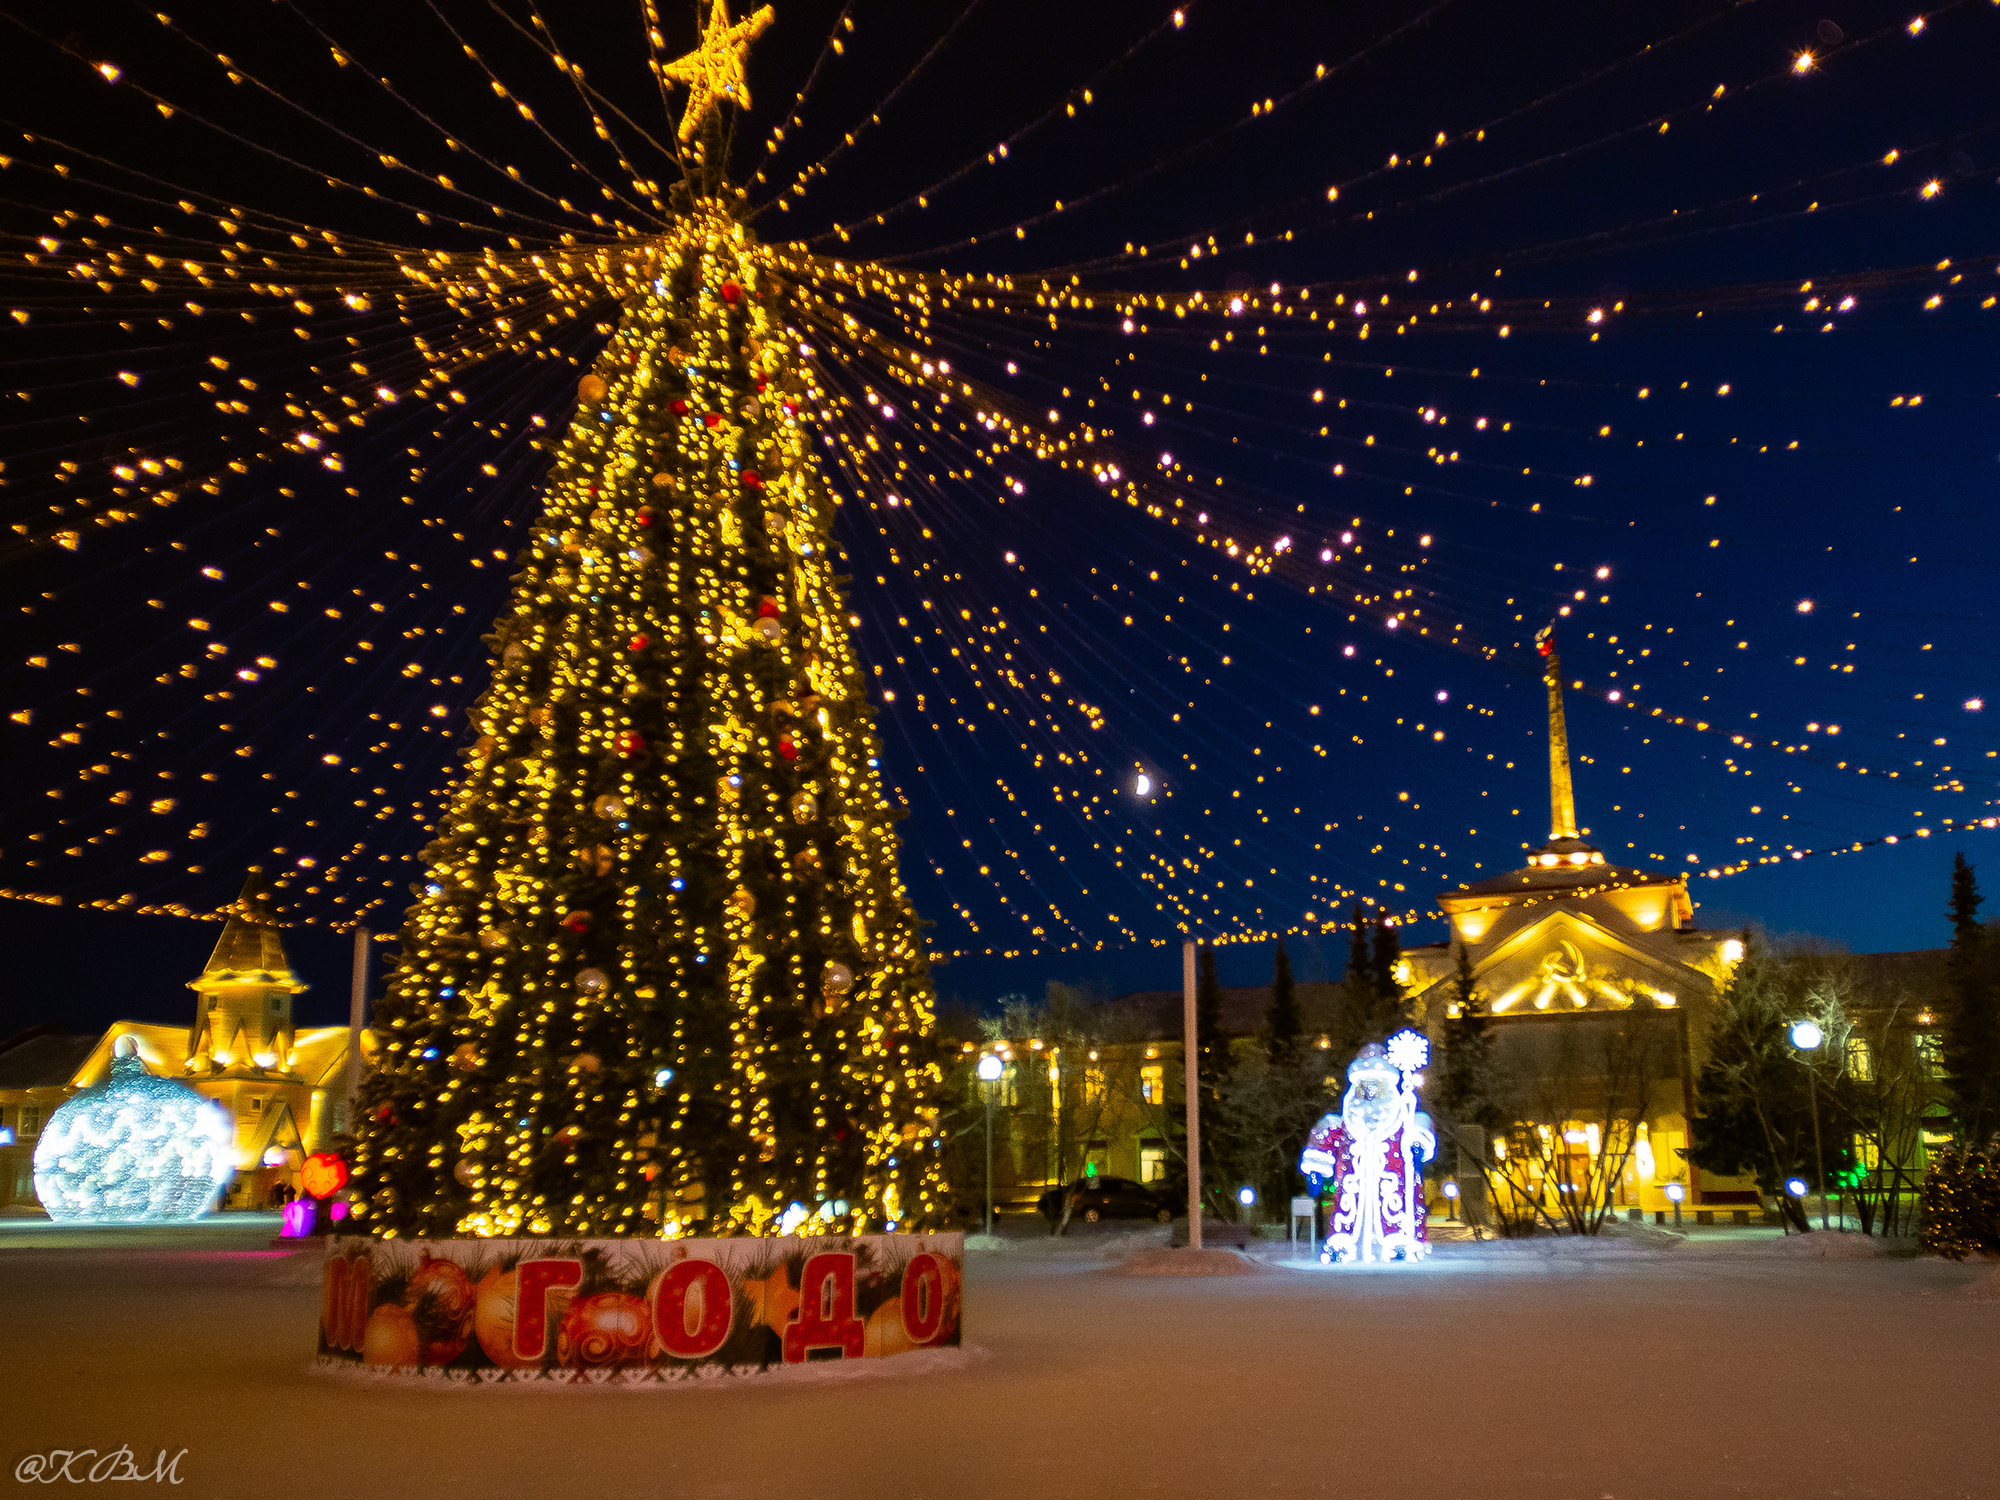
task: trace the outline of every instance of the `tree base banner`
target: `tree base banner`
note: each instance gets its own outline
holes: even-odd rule
[[[960,1344],[963,1235],[957,1234],[707,1239],[513,1239],[426,1241],[332,1238],[327,1242],[318,1348],[321,1363],[471,1381],[665,1379],[702,1372],[881,1357]]]

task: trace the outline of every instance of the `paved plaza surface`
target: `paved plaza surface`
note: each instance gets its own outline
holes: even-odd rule
[[[1760,1497],[1827,1496],[1933,1500],[2000,1495],[1993,1410],[2000,1383],[2000,1270],[1901,1256],[1806,1257],[1762,1232],[1661,1242],[1445,1244],[1427,1265],[1361,1269],[1249,1264],[1245,1274],[1194,1278],[1140,1274],[1166,1257],[1164,1233],[1091,1233],[1061,1244],[1025,1238],[968,1253],[964,1350],[781,1379],[749,1378],[643,1390],[455,1388],[317,1374],[309,1366],[319,1296],[303,1263],[268,1249],[268,1224],[118,1234],[0,1225],[0,1351],[9,1374],[5,1462],[52,1448],[183,1450],[181,1496],[259,1497],[332,1487],[357,1496],[933,1497],[1196,1496]]]

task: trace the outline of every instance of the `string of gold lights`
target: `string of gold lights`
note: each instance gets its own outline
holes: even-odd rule
[[[1336,308],[1343,338],[1457,336],[1479,329],[1512,338],[1587,330],[1593,340],[1609,332],[1611,322],[1832,300],[1809,283],[1769,282],[1643,298],[1607,310],[1587,305],[1583,299],[1445,299],[1440,303],[1408,295],[1393,277],[1384,275],[1341,286],[1278,288],[1236,295],[1223,288],[1165,296],[1097,285],[1075,272],[978,277],[904,271],[875,263],[822,262],[802,248],[776,252],[778,264],[800,281],[811,319],[811,338],[824,347],[824,368],[840,360],[862,375],[864,387],[879,379],[880,389],[858,389],[827,415],[828,430],[857,479],[865,475],[869,494],[921,495],[930,526],[922,529],[922,541],[964,549],[976,538],[978,507],[953,492],[975,474],[992,475],[996,466],[1023,465],[994,490],[989,503],[1003,505],[1013,493],[1019,510],[1028,463],[1054,464],[1058,470],[1082,470],[1104,477],[1105,500],[1164,524],[1177,544],[1204,550],[1251,576],[1331,602],[1349,616],[1372,614],[1376,628],[1402,631],[1427,644],[1497,661],[1507,624],[1521,624],[1517,611],[1510,622],[1481,591],[1470,569],[1439,568],[1437,550],[1423,560],[1423,583],[1399,573],[1385,584],[1338,578],[1352,554],[1311,564],[1310,549],[1290,542],[1280,548],[1279,496],[1220,465],[1211,469],[1185,458],[1171,465],[1155,466],[1130,440],[1115,443],[1109,422],[1102,414],[1083,419],[1041,419],[1033,402],[968,375],[976,347],[1012,350],[1017,363],[1046,379],[1060,378],[1066,368],[1071,386],[1085,387],[1075,373],[1093,341],[1113,340],[1157,318],[1177,341],[1181,356],[1234,353],[1240,319],[1259,318],[1275,328],[1301,327],[1303,334],[1273,333],[1269,339],[1279,360],[1306,357],[1276,342],[1282,338],[1320,339]],[[101,476],[71,474],[63,483],[96,488],[103,479],[118,480],[62,512],[60,520],[16,524],[14,536],[27,546],[77,549],[100,540],[97,527],[127,524],[196,494],[215,499],[225,481],[282,456],[318,456],[329,474],[340,474],[342,455],[331,440],[375,422],[400,419],[423,403],[446,414],[478,402],[463,387],[476,371],[525,355],[559,362],[570,371],[587,358],[583,339],[555,347],[554,332],[587,335],[591,329],[609,330],[594,320],[609,315],[617,285],[630,278],[630,245],[578,246],[567,229],[552,220],[532,226],[556,237],[545,241],[508,236],[504,253],[497,244],[480,254],[422,251],[338,234],[265,214],[253,216],[162,184],[183,197],[181,213],[193,217],[197,203],[230,240],[204,249],[199,237],[136,231],[98,222],[125,240],[117,250],[49,235],[58,249],[45,248],[46,240],[7,242],[35,272],[46,272],[46,292],[14,299],[16,322],[54,325],[74,316],[79,327],[97,317],[101,301],[139,281],[159,308],[176,308],[190,320],[244,315],[243,340],[268,342],[276,331],[256,323],[255,316],[305,305],[299,316],[316,323],[322,304],[344,309],[340,317],[396,308],[394,327],[314,333],[306,325],[290,331],[304,341],[300,349],[319,359],[321,342],[343,342],[347,350],[346,369],[315,386],[301,380],[260,389],[209,390],[214,406],[250,425],[270,412],[249,445],[232,451],[226,461],[193,458],[194,445],[171,455],[150,444]],[[943,606],[930,628],[961,657],[939,656],[929,664],[933,674],[957,669],[971,682],[964,719],[977,720],[983,714],[1006,720],[1006,729],[1024,755],[1051,758],[1059,741],[1052,723],[996,708],[1006,694],[1028,697],[1044,687],[1059,688],[1061,671],[1038,640],[1004,615],[986,623],[987,594],[962,569],[939,568],[933,556],[912,562],[909,576],[918,583],[929,582]],[[1255,449],[1260,456],[1301,461],[1314,436],[1310,422],[1289,425],[1253,408],[1260,395],[1282,387],[1250,380],[1222,365],[1199,376],[1205,390],[1198,401],[1162,401],[1163,411],[1184,408],[1172,419],[1194,444],[1214,444],[1233,423],[1241,431],[1250,423],[1269,429],[1274,441]],[[1811,748],[1796,737],[1754,736],[1698,713],[1675,713],[1651,700],[1644,708],[1622,686],[1584,689],[1658,723],[1704,735],[1726,735],[1733,752],[1766,751],[1848,774],[1899,777],[1908,769],[1871,768]],[[947,455],[945,480],[920,479],[900,463],[892,469],[854,417],[893,389],[913,422],[921,421],[928,439]],[[1457,464],[1462,473],[1511,473],[1501,464],[1459,454],[1441,441],[1426,451],[1405,442],[1362,443],[1369,461],[1349,460],[1344,478],[1394,485],[1402,496],[1451,497],[1450,486],[1396,483],[1384,468],[1376,472],[1376,460],[1434,459],[1439,468]],[[1220,920],[1221,909],[1208,892],[1181,885],[1176,861],[1149,850],[1147,876],[1185,922],[1207,928]],[[170,433],[174,425],[173,401],[151,395],[150,372],[134,368],[128,387],[139,393],[123,411],[132,436]],[[1880,300],[1938,278],[1949,266],[1903,267],[1865,280],[1842,277],[1841,290],[1864,286],[1869,295]],[[611,140],[602,100],[567,61],[538,15],[532,23],[548,39],[545,50],[585,102],[599,138]],[[1077,945],[1103,940],[1090,937],[1062,909],[1060,896],[1039,897],[1035,916],[1023,917],[1043,943],[1059,931],[1070,933]],[[1074,811],[1091,806],[1090,781],[1057,782],[1069,828],[1095,845],[1101,814]],[[1030,841],[1000,837],[1008,883],[991,876],[988,889],[1035,891],[1037,877],[1018,847]],[[1233,732],[1193,739],[1188,754],[1214,760],[1258,748]],[[1163,372],[1157,387],[1137,385],[1129,407],[1115,419],[1123,427],[1153,414],[1149,408],[1154,395],[1166,396],[1178,381]],[[1429,426],[1459,415],[1436,407],[1399,408],[1390,403],[1339,397],[1339,410],[1413,411]],[[429,224],[434,221],[493,237],[494,226],[474,218],[437,215],[416,200],[394,203]],[[1182,266],[1211,259],[1236,248],[1232,235],[1212,233],[1192,240]],[[984,675],[977,649],[1004,638],[1021,661],[999,675]],[[648,183],[613,142],[621,166],[655,213],[666,213],[657,183]],[[1564,488],[1589,487],[1594,474],[1580,465],[1573,474],[1543,468],[1528,476]],[[869,499],[898,528],[917,526],[915,508],[907,502]],[[214,125],[227,139],[319,176],[317,168],[291,157],[280,157],[241,132]],[[1169,629],[1142,610],[1134,615],[1147,623],[1129,627],[1152,645]],[[1968,293],[1954,290],[1964,272],[1958,270],[1943,290],[1931,292],[1927,312]],[[1086,760],[1093,781],[1115,778],[1120,768],[1108,755]],[[164,120],[186,115],[209,126],[208,121],[142,89]],[[109,183],[52,173],[50,177],[87,192],[117,192]],[[1075,693],[1049,693],[1088,724],[1090,700]],[[280,103],[289,103],[274,89],[217,55],[221,65]],[[500,215],[493,202],[443,181],[446,193]],[[603,233],[637,240],[643,231],[616,221],[594,220]],[[469,47],[465,50],[495,88],[497,98],[508,99],[502,79]],[[1392,159],[1390,166],[1373,169],[1346,185],[1351,193],[1361,183],[1413,165]],[[1163,675],[1134,672],[1162,702],[1170,681]],[[337,64],[387,87],[329,41]],[[1005,773],[988,779],[1011,801],[1025,793]],[[1226,855],[1203,854],[1202,869],[1235,872]],[[382,198],[358,179],[328,179],[341,189]],[[1480,179],[1480,184],[1547,164],[1555,157],[1502,169],[1498,176]],[[194,679],[172,672],[160,687],[184,693]],[[1117,837],[1147,851],[1144,839],[1128,820]],[[1576,426],[1575,439],[1583,443],[1607,439],[1611,434]],[[32,453],[34,461],[51,460],[62,444],[52,440]],[[522,103],[516,109],[553,143],[557,139]],[[370,150],[362,137],[328,126],[356,150]],[[1688,211],[1717,214],[1742,206],[1735,200]],[[1775,83],[1778,74],[1730,91],[1731,103],[1748,89]],[[434,188],[436,179],[384,160],[384,169],[411,173]],[[949,344],[957,351],[951,363],[924,357]],[[569,212],[583,213],[531,186],[520,185]],[[1185,22],[1179,13],[1147,38],[1178,28]],[[1420,194],[1406,201],[1411,209],[1439,200]],[[449,628],[457,618],[404,629]],[[1270,236],[1245,231],[1244,244],[1254,245]],[[1482,610],[1484,628],[1475,635],[1468,623]],[[471,152],[482,163],[510,173],[491,157]],[[1329,435],[1323,425],[1316,436],[1351,444],[1355,439]],[[363,858],[359,851],[340,856],[349,868]],[[1713,102],[1686,106],[1685,112],[1713,110]],[[1357,301],[1368,311],[1350,320],[1349,308]],[[1095,389],[1108,396],[1112,382],[1103,376]],[[1504,432],[1519,418],[1501,418],[1494,426]],[[232,557],[218,556],[218,567],[235,570]],[[1135,940],[1129,923],[1118,934],[1124,942]],[[818,168],[846,153],[845,141]],[[1614,137],[1566,150],[1596,149]],[[1556,507],[1529,512],[1559,519]],[[675,148],[645,139],[671,158]],[[1584,520],[1584,512],[1560,513],[1560,519]],[[1321,367],[1340,368],[1328,350]],[[1673,226],[1676,233],[1687,233],[1691,217]],[[588,171],[576,155],[567,158],[575,170]],[[1047,843],[1060,862],[1062,840]],[[96,299],[85,288],[108,282]],[[1736,762],[1724,763],[1729,774],[1746,769]],[[525,229],[514,210],[508,227]],[[1026,128],[1058,117],[1054,109]],[[975,784],[968,770],[958,778],[968,787]],[[293,418],[289,425],[274,420],[280,411]],[[1182,676],[1193,676],[1182,651]],[[252,272],[249,257],[254,253],[262,269]],[[1602,313],[1604,324],[1592,325],[1590,314]],[[886,313],[888,322],[870,322],[875,313]],[[1449,191],[1469,190],[1473,183],[1455,184]],[[976,628],[966,611],[983,615]],[[357,671],[364,653],[351,652]],[[1837,172],[1851,174],[1861,169],[1851,164]],[[1024,804],[1017,804],[1023,818],[1033,819]],[[1540,437],[1551,430],[1543,423],[1535,429]],[[231,302],[224,293],[248,293]],[[1830,663],[1837,672],[1853,662]],[[1435,268],[1425,270],[1426,280],[1438,276]],[[1665,221],[1650,221],[1648,228],[1664,227]]]

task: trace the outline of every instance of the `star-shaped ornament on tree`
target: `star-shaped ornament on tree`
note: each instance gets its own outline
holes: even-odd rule
[[[775,20],[773,8],[766,4],[744,20],[733,24],[729,21],[725,0],[714,0],[700,46],[694,51],[661,67],[662,78],[689,85],[690,94],[677,134],[682,145],[688,144],[707,116],[725,99],[744,109],[752,104],[742,68],[749,44]]]

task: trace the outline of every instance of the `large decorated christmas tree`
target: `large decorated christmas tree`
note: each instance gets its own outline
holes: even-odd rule
[[[545,506],[492,637],[492,676],[403,934],[402,958],[376,1018],[383,1049],[365,1090],[358,1156],[364,1227],[389,1235],[599,1235],[871,1230],[936,1226],[945,1208],[935,1125],[931,995],[917,923],[897,871],[897,840],[829,536],[832,499],[815,463],[810,410],[818,392],[777,261],[731,214],[713,113],[717,100],[740,97],[740,59],[760,17],[730,28],[725,17],[682,68],[694,92],[682,128],[691,163],[677,224],[657,242],[602,252],[624,291],[622,320],[589,374],[547,482]]]

